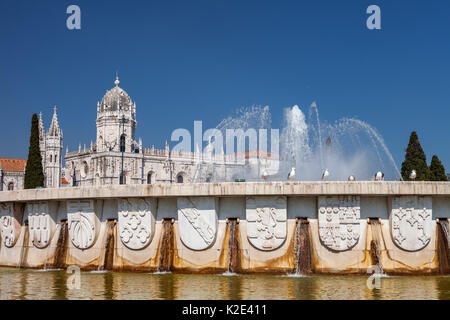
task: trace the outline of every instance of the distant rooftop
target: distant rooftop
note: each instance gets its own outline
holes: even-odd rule
[[[2,170],[8,172],[24,172],[26,166],[27,160],[23,159],[16,159],[0,158],[0,165]]]

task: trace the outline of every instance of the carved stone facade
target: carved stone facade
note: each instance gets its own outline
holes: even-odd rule
[[[68,228],[71,241],[74,246],[80,249],[86,249],[92,246],[96,239],[97,230],[96,225],[96,218],[94,206],[94,202],[90,199],[85,201],[68,201],[67,206]]]
[[[52,233],[51,219],[49,213],[49,207],[47,202],[40,202],[38,203],[28,203],[26,208],[26,212],[28,220],[28,224],[29,236],[34,246],[41,249],[47,247],[49,244],[51,239]]]
[[[216,238],[217,226],[217,206],[215,198],[195,197],[182,197],[177,199],[178,211],[178,215],[180,238],[184,245],[193,250],[203,250],[212,246]]]
[[[356,245],[360,236],[360,196],[322,196],[318,198],[318,211],[319,233],[320,239],[325,246],[332,250],[339,251],[344,251],[349,249]]]
[[[401,248],[408,251],[415,251],[423,249],[430,242],[433,225],[432,222],[432,197],[408,196],[404,196],[400,197],[394,197],[392,201],[392,209],[390,219],[392,236],[395,244]]]
[[[287,202],[286,197],[278,196],[266,196],[262,197],[247,197],[246,203],[247,236],[250,243],[259,250],[273,250],[278,248],[285,242],[287,234]]]
[[[222,150],[215,150],[212,143],[207,145],[204,149],[191,152],[171,151],[167,142],[164,149],[144,149],[142,139],[136,139],[135,134],[137,125],[136,106],[126,91],[119,87],[120,81],[116,79],[114,87],[106,92],[101,101],[97,103],[97,115],[96,124],[97,134],[96,141],[91,143],[89,147],[79,145],[78,150],[73,152],[66,150],[64,176],[70,186],[92,186],[118,184],[122,181],[125,184],[147,184],[200,182],[209,181],[213,174],[216,179],[230,181],[236,178],[243,178],[233,169],[245,167],[246,172],[258,169],[259,156],[257,152],[243,154],[241,161],[236,161],[234,154],[224,155]],[[278,159],[272,160],[267,157],[264,162],[268,169],[278,164]],[[259,176],[257,171],[255,176]]]
[[[17,233],[15,224],[14,213],[14,207],[12,203],[0,203],[0,229],[2,241],[2,244],[8,247],[13,247],[19,235]]]
[[[55,106],[50,128],[46,134],[43,123],[42,114],[40,114],[39,125],[39,133],[40,147],[44,177],[44,186],[47,188],[57,188],[61,186],[62,172],[62,160],[63,138],[63,133],[59,126],[57,114]]]
[[[130,249],[135,250],[143,249],[151,242],[155,231],[155,220],[154,216],[156,212],[155,200],[145,199],[120,199],[119,201],[118,222],[119,234],[123,244]]]

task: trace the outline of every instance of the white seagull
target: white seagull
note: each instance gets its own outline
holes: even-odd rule
[[[411,180],[415,180],[417,176],[416,171],[415,170],[411,170],[413,171],[411,172],[409,177]]]
[[[264,169],[262,173],[262,177],[265,181],[269,176],[269,175],[266,169]]]
[[[348,178],[348,181],[356,181],[355,177],[352,175],[351,174]]]
[[[327,180],[329,176],[329,172],[327,168],[323,173],[322,178],[322,180]]]
[[[288,175],[288,177],[286,177],[290,180],[293,180],[295,177],[296,173],[296,169],[294,166]]]
[[[384,180],[384,173],[383,173],[379,171],[379,172],[376,173],[375,177],[375,181],[380,181]]]

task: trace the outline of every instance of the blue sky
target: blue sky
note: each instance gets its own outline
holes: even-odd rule
[[[205,128],[210,128],[242,106],[267,105],[271,107],[274,127],[281,125],[282,109],[297,104],[304,108],[317,101],[322,119],[331,122],[343,117],[356,117],[371,124],[382,134],[398,165],[402,163],[410,132],[416,130],[430,162],[432,154],[437,154],[446,166],[450,166],[449,130],[450,108],[450,49],[448,16],[450,1],[334,1],[330,0],[262,1],[98,1],[46,1],[0,0],[0,55],[1,121],[0,157],[27,157],[31,113],[42,111],[48,128],[54,104],[58,107],[60,123],[64,131],[64,145],[76,150],[79,142],[88,143],[95,138],[96,104],[113,85],[115,71],[119,71],[121,85],[137,103],[138,131],[146,146],[162,147],[175,128],[191,129],[195,120],[203,120]],[[381,6],[382,30],[366,29],[366,9],[371,3]],[[81,30],[71,31],[66,28],[66,7],[75,3],[81,7]]]

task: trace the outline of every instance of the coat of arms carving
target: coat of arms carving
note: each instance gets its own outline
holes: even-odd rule
[[[13,247],[18,237],[16,233],[14,214],[14,207],[13,203],[0,203],[0,230],[1,234],[2,242],[6,247]]]
[[[344,251],[350,249],[358,243],[360,234],[360,196],[320,196],[318,202],[318,211],[319,233],[320,239],[323,244],[331,250],[340,251]]]
[[[392,204],[392,209],[390,218],[391,226],[391,231],[394,243],[401,248],[408,251],[416,251],[422,249],[427,246],[431,239],[432,225],[432,197],[409,196],[393,197]]]
[[[90,247],[94,244],[96,236],[96,219],[94,207],[94,204],[92,200],[88,200],[86,201],[68,201],[67,206],[68,228],[71,241],[74,246],[80,249],[86,249]]]
[[[28,221],[29,235],[32,242],[34,246],[41,249],[45,248],[49,245],[51,238],[52,234],[51,225],[51,219],[49,213],[49,207],[47,202],[40,202],[38,203],[28,203],[27,205],[26,212],[28,217]]]
[[[154,235],[155,223],[154,212],[157,210],[152,206],[153,202],[148,199],[119,199],[119,207],[118,224],[120,237],[123,244],[130,249],[137,250],[145,248],[151,241]]]
[[[189,198],[185,197],[177,198],[179,228],[181,241],[189,248],[193,250],[203,250],[213,245],[216,237],[217,227],[216,199],[205,197],[193,197]]]
[[[248,197],[246,201],[247,238],[252,245],[258,249],[267,251],[277,249],[283,244],[286,239],[287,233],[287,202],[286,197],[272,196],[266,196],[262,197]]]

